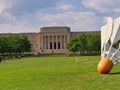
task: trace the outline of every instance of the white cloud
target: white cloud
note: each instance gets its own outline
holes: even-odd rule
[[[19,24],[0,24],[0,33],[12,33],[10,32],[15,33],[28,32],[39,32],[39,29],[34,28],[27,25]]]
[[[53,26],[55,25],[64,26],[66,25],[71,27],[72,29],[77,30],[93,30],[98,29],[98,26],[97,26],[99,22],[99,18],[94,14],[96,13],[90,12],[75,12],[71,11],[73,12],[67,12],[56,14],[39,14],[38,17],[40,21],[40,23],[44,22],[45,23],[41,25],[46,25],[44,26],[49,25]]]
[[[16,16],[14,16],[7,12],[4,12],[1,16],[7,20],[12,22],[16,22]]]
[[[68,26],[72,28],[72,30],[98,30],[99,26],[97,26],[101,24],[100,19],[100,17],[96,16],[97,15],[93,12],[89,12],[85,11],[86,12],[80,12],[74,11],[74,8],[79,7],[77,6],[75,7],[71,4],[62,3],[57,3],[56,8],[58,9],[52,9],[52,8],[45,12],[36,12],[38,11],[32,13],[24,12],[24,14],[21,14],[20,18],[18,14],[15,14],[10,12],[13,10],[13,11],[15,10],[16,13],[20,10],[23,12],[25,10],[17,8],[14,7],[15,3],[15,1],[13,4],[12,0],[10,3],[7,2],[11,0],[7,0],[2,0],[5,4],[3,6],[5,7],[0,9],[1,10],[0,19],[0,33],[8,33],[12,32],[16,33],[23,32],[39,32],[39,28],[45,26]],[[48,12],[51,10],[56,10],[56,11],[53,13],[52,12]],[[0,4],[1,6],[1,0],[0,0]],[[16,8],[14,10],[13,8]],[[61,9],[62,11],[62,12],[60,11]],[[55,12],[58,12],[59,13],[56,13]],[[21,0],[17,0],[19,1]],[[48,10],[47,8],[46,10]],[[51,13],[53,14],[49,14]],[[18,5],[18,2],[17,3]],[[11,8],[12,7],[12,9]]]
[[[115,12],[116,13],[120,13],[120,8],[116,8],[112,10]]]
[[[12,5],[12,3],[7,0],[8,1],[2,0],[0,0],[0,14],[4,12],[5,10],[9,9]]]
[[[83,0],[82,4],[86,7],[91,8],[93,8],[100,11],[104,13],[107,12],[112,12],[114,8],[119,7],[120,9],[120,1],[118,0]]]
[[[74,7],[70,4],[66,4],[62,2],[58,2],[60,3],[57,3],[57,5],[56,9],[65,10],[65,11],[74,9]]]

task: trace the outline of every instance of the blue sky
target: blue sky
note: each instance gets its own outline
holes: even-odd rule
[[[67,26],[71,27],[71,30],[74,31],[85,31],[100,30],[102,24],[103,25],[105,22],[105,17],[110,17],[115,18],[119,17],[120,13],[120,0],[0,0],[0,33],[10,33],[29,32],[39,32],[41,27],[50,26]]]

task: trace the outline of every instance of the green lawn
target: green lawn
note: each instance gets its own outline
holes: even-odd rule
[[[100,57],[98,56],[88,56],[73,57],[59,56],[45,56],[41,57],[38,57],[26,58],[15,60],[9,60],[5,62],[7,63],[0,63],[0,90],[119,90],[120,88],[120,64],[117,64],[116,67],[115,65],[110,73],[111,74],[99,74],[97,71],[97,65],[100,59]]]

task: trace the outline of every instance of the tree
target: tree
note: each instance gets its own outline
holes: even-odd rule
[[[74,38],[73,36],[69,42],[66,47],[69,51],[76,52],[77,52],[79,48],[79,44],[78,41],[79,43],[78,37],[74,36]]]
[[[67,45],[67,49],[70,51],[74,52],[78,52],[82,53],[96,51],[94,52],[99,51],[100,51],[100,44],[101,46],[100,38],[100,34],[98,33],[83,33],[75,37],[73,37],[71,38]]]
[[[87,45],[88,51],[100,51],[101,45],[100,38],[100,34],[93,33],[89,33],[88,35],[87,33]]]
[[[87,49],[87,35],[83,33],[84,34],[80,34],[78,37],[79,41],[78,44],[79,42],[79,49],[78,47],[79,52],[83,52],[84,53]]]
[[[20,35],[7,35],[5,36],[0,36],[0,52],[2,55],[3,56],[6,54],[10,54],[8,55],[13,54],[17,54],[17,53],[21,54],[23,52],[29,52],[31,48],[31,46],[30,42],[26,36]]]
[[[17,45],[16,52],[19,53],[25,52],[29,52],[31,48],[31,45],[29,41],[26,36],[23,36],[19,37],[19,38],[16,44]]]

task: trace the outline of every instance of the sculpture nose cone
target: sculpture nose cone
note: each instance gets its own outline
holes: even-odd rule
[[[104,58],[102,59],[101,59],[99,63],[97,68],[98,72],[102,74],[106,74],[109,73],[113,66],[113,64],[111,60],[108,59],[110,58]]]

